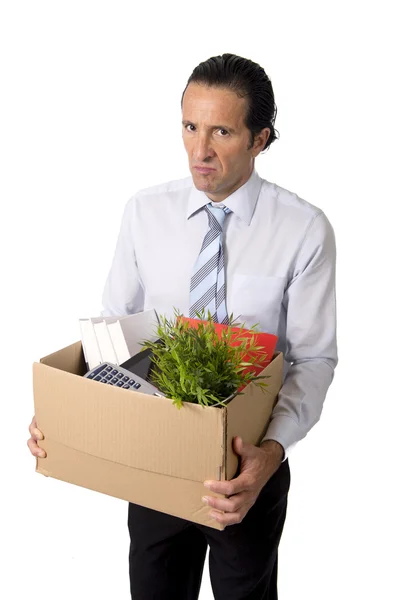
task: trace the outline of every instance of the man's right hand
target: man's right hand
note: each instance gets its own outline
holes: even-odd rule
[[[37,441],[43,439],[44,437],[41,431],[37,427],[36,417],[34,416],[31,423],[29,427],[29,431],[32,437],[26,442],[29,448],[32,455],[36,457],[42,458],[46,457],[46,452],[41,448],[37,445]]]

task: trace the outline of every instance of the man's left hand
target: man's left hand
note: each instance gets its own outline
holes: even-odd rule
[[[265,440],[259,447],[244,442],[239,436],[233,439],[233,449],[241,458],[241,466],[239,476],[229,481],[205,481],[204,484],[210,491],[228,496],[227,499],[204,496],[203,501],[215,510],[210,513],[213,518],[225,526],[236,524],[241,522],[255,502],[261,490],[280,466],[284,453],[283,447],[277,442],[273,440]]]

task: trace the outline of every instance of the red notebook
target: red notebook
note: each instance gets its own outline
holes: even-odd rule
[[[276,335],[262,332],[256,332],[238,327],[232,327],[232,346],[240,345],[241,341],[234,341],[234,338],[248,337],[248,339],[253,338],[254,342],[257,346],[263,346],[260,351],[257,362],[261,365],[257,367],[253,366],[247,368],[257,375],[271,362],[274,354],[278,338]],[[198,319],[193,319],[182,316],[179,318],[184,322],[188,322],[193,327],[198,327],[199,322],[205,322]],[[226,325],[215,323],[215,330],[219,337],[221,337],[221,332],[229,326]],[[241,388],[237,391],[240,391],[244,388]],[[243,361],[245,361],[245,357],[243,357]]]

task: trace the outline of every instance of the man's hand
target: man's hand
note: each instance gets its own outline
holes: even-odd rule
[[[38,457],[43,458],[47,456],[46,452],[38,446],[37,441],[42,440],[44,437],[42,432],[37,428],[37,423],[36,418],[37,417],[33,416],[31,424],[29,426],[29,431],[31,435],[30,439],[26,442],[29,448],[32,455]]]
[[[254,503],[263,487],[277,470],[281,463],[284,453],[283,447],[277,442],[273,440],[266,440],[258,447],[248,443],[244,443],[240,437],[235,437],[233,443],[233,449],[241,458],[241,467],[239,476],[229,481],[205,481],[204,485],[211,491],[230,496],[226,499],[204,496],[203,501],[216,510],[210,513],[213,518],[224,525],[230,525],[240,523]],[[217,511],[225,511],[223,513]]]

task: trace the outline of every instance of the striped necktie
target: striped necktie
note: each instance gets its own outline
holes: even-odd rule
[[[222,236],[223,232],[223,225],[226,215],[232,211],[226,207],[216,207],[209,204],[205,206],[208,215],[209,228],[204,238],[201,250],[194,267],[190,288],[190,318],[197,318],[196,313],[205,310],[205,318],[207,318],[209,310],[215,323],[229,324],[226,303],[224,260]]]

